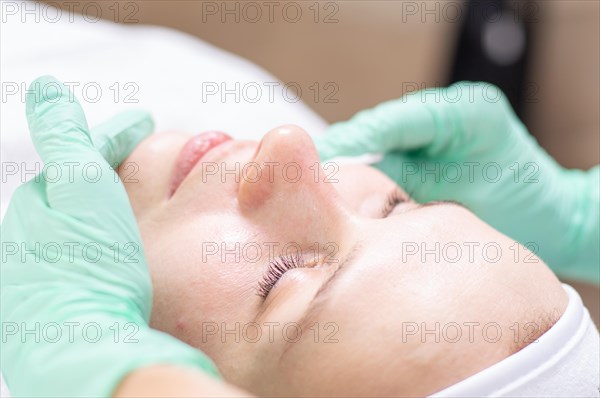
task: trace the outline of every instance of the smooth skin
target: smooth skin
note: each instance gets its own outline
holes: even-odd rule
[[[470,211],[454,203],[417,204],[401,191],[398,195],[405,200],[385,215],[389,193],[400,188],[382,173],[367,166],[341,166],[333,176],[328,165],[319,166],[319,156],[310,136],[298,126],[288,125],[269,130],[261,141],[229,141],[208,152],[170,197],[169,192],[177,155],[191,135],[180,133],[159,133],[143,141],[119,169],[141,231],[154,286],[154,303],[150,326],[168,333],[209,354],[226,380],[258,396],[420,396],[439,391],[509,356],[546,331],[561,315],[568,301],[556,277],[539,258],[478,219]],[[285,272],[265,299],[256,293],[270,263],[289,242],[301,249],[305,266]],[[464,326],[458,342],[440,335],[443,327],[454,323]],[[262,166],[260,178],[242,172],[251,161]],[[437,250],[438,255],[409,254],[411,247],[435,252],[436,244],[451,251]],[[285,164],[301,167],[301,179],[296,172],[284,173]],[[422,329],[434,329],[439,324],[438,335],[421,336]],[[472,341],[465,325],[476,322]],[[335,255],[330,258],[327,243],[335,244]],[[499,248],[501,252],[482,250],[486,244]],[[463,248],[458,258],[450,248]],[[420,328],[416,334],[409,334],[410,327]],[[494,343],[496,326],[501,332]],[[296,340],[297,327],[303,334]],[[469,256],[468,244],[475,248]],[[275,246],[274,255],[266,248]]]
[[[352,119],[331,125],[326,134],[316,138],[316,144],[323,161],[339,156],[354,156],[366,153],[379,153],[385,155],[377,167],[406,189],[417,201],[456,200],[466,205],[479,217],[490,225],[534,250],[558,275],[598,285],[600,278],[600,165],[588,171],[564,169],[540,147],[514,112],[502,91],[494,85],[478,82],[459,82],[447,88],[425,89],[359,112]]]

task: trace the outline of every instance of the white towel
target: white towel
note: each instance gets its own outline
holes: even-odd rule
[[[562,284],[568,295],[569,301],[566,311],[557,322],[535,342],[530,344],[518,352],[486,369],[432,396],[437,398],[450,397],[600,397],[600,335],[587,310],[583,305],[579,294],[570,285]]]

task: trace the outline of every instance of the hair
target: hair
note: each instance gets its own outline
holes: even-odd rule
[[[556,307],[551,311],[542,311],[537,313],[537,316],[533,317],[532,321],[521,323],[514,323],[519,326],[518,334],[515,329],[515,337],[519,337],[513,339],[513,343],[510,352],[511,355],[521,350],[530,344],[536,342],[536,340],[553,327],[558,321],[562,315],[562,312]]]

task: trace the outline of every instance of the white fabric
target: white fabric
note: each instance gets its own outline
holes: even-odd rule
[[[577,292],[570,285],[562,284],[569,297],[567,309],[555,325],[554,325],[535,342],[500,362],[432,396],[437,398],[446,397],[600,397],[600,336]]]
[[[27,170],[35,170],[35,166],[40,164],[29,137],[25,116],[24,91],[31,81],[42,75],[52,75],[66,83],[77,82],[73,89],[84,109],[91,127],[126,109],[137,108],[152,111],[156,124],[156,131],[175,130],[193,133],[214,129],[224,131],[239,139],[259,139],[269,130],[279,125],[291,123],[301,126],[311,134],[320,134],[326,129],[326,123],[274,77],[250,62],[188,35],[160,27],[121,25],[105,21],[90,23],[77,15],[72,23],[66,13],[55,24],[42,18],[37,23],[34,15],[3,15],[0,30],[0,73],[3,97],[0,107],[0,144],[3,167],[13,161],[22,170],[21,162],[27,161]],[[3,169],[1,201],[3,217],[13,190],[24,181],[23,174],[29,179],[36,173],[19,172],[15,175],[6,176]],[[37,3],[11,2],[21,8],[34,9]],[[237,91],[238,99],[232,94],[221,97],[222,89]],[[220,91],[215,95],[209,95],[215,86]],[[54,18],[54,13],[45,10],[43,14]],[[102,91],[96,103],[96,87]],[[137,99],[138,103],[127,102]]]

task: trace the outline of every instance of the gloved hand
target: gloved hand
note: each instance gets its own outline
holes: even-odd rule
[[[354,156],[366,153],[381,153],[385,155],[377,167],[393,179],[419,202],[438,200],[455,200],[464,204],[486,222],[532,249],[560,275],[600,284],[599,228],[600,216],[599,188],[600,170],[597,166],[588,172],[563,169],[540,147],[514,113],[505,97],[497,87],[483,83],[460,82],[448,88],[423,90],[358,113],[351,120],[332,125],[326,134],[315,139],[322,161],[338,156]],[[502,253],[524,259],[526,253]]]
[[[78,102],[69,100],[68,89],[50,76],[35,80],[26,100],[27,116],[33,142],[45,165],[42,174],[21,186],[14,194],[2,225],[1,313],[2,345],[1,367],[10,390],[17,396],[109,396],[126,374],[141,367],[160,363],[199,367],[212,374],[217,374],[212,362],[200,352],[172,337],[148,327],[152,298],[152,288],[141,239],[125,189],[110,165],[121,163],[138,142],[152,132],[153,123],[147,114],[138,112],[124,114],[97,129],[94,138],[90,136],[83,111]]]

